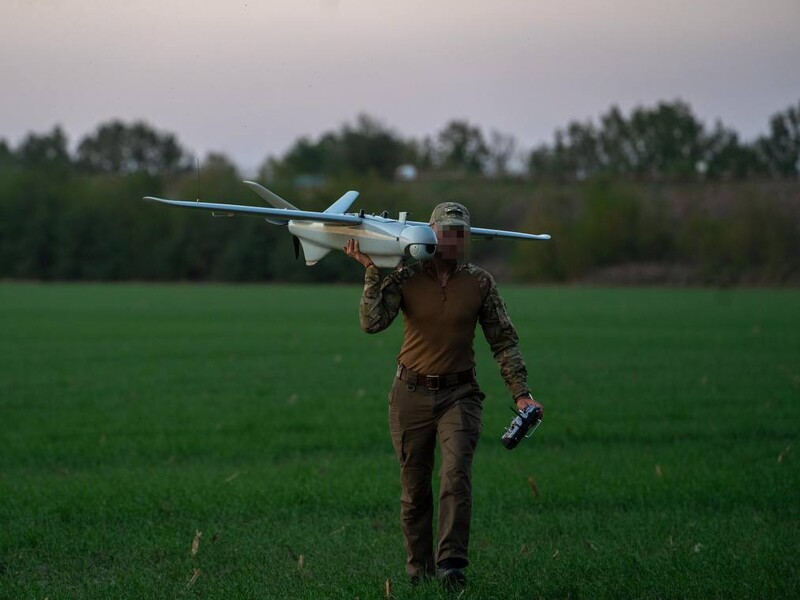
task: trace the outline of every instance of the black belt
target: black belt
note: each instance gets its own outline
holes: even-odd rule
[[[396,377],[410,384],[421,386],[425,386],[428,390],[435,391],[441,389],[476,381],[476,377],[475,368],[456,373],[443,375],[429,375],[417,373],[406,368],[402,365],[398,365]]]

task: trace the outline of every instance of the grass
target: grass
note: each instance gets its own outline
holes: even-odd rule
[[[400,323],[374,337],[357,329],[357,287],[67,285],[3,284],[0,295],[0,598],[384,598],[387,578],[394,598],[445,598],[436,585],[407,586],[399,521],[399,474],[386,427],[386,399],[401,334]],[[468,598],[793,598],[800,587],[800,475],[797,444],[800,410],[800,294],[796,291],[509,288],[502,290],[520,334],[533,388],[548,414],[535,436],[510,453],[498,441],[511,405],[485,344],[477,333],[479,378],[485,391],[484,430],[474,467],[475,494]]]

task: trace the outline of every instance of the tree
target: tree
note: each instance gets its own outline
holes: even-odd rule
[[[392,177],[396,169],[403,161],[405,152],[404,143],[389,129],[373,118],[365,114],[360,114],[357,119],[355,128],[345,124],[341,136],[346,166],[351,170],[358,173],[366,173],[373,171],[388,179]]]
[[[463,170],[469,173],[483,173],[489,155],[489,151],[481,131],[478,127],[470,125],[467,121],[453,120],[448,123],[438,136],[442,166]]]
[[[797,176],[800,171],[800,101],[794,106],[790,107],[784,111],[773,115],[770,120],[770,131],[768,136],[759,138],[755,144],[756,151],[761,159],[772,174],[778,176]]]
[[[682,177],[693,176],[696,171],[696,165],[703,159],[703,125],[694,116],[689,105],[681,100],[670,103],[662,102],[654,109],[638,108],[633,111],[629,122],[631,134],[635,140],[636,158],[633,166],[635,174],[652,177]]]
[[[420,169],[427,170],[434,168],[437,158],[435,143],[430,136],[425,136],[421,142],[410,141],[412,147],[411,154],[412,161],[416,162]]]
[[[591,122],[583,123],[573,122],[568,125],[566,131],[561,135],[567,141],[556,144],[560,154],[557,158],[561,164],[561,169],[566,169],[571,178],[579,180],[585,179],[599,172],[602,167],[597,133]]]
[[[210,152],[206,157],[203,163],[202,168],[203,172],[208,172],[213,174],[215,178],[226,178],[235,180],[239,180],[239,174],[236,165],[224,154],[216,152]]]
[[[552,150],[545,144],[541,144],[532,150],[528,158],[528,173],[533,177],[539,179],[543,179],[554,175]]]
[[[741,179],[766,172],[766,166],[760,158],[753,147],[741,144],[737,133],[717,121],[714,130],[707,136],[705,154],[699,166],[700,173],[710,179]]]
[[[12,151],[5,139],[0,139],[0,165],[7,165],[13,163],[14,159],[14,156]]]
[[[323,154],[324,151],[322,142],[314,143],[307,137],[300,137],[287,152],[281,161],[274,163],[277,168],[273,169],[278,175],[297,174],[321,174],[324,170],[325,160]]]
[[[655,108],[638,107],[626,119],[617,107],[612,107],[607,114],[601,116],[599,129],[592,123],[571,122],[565,129],[556,130],[553,148],[541,147],[536,149],[529,157],[529,168],[533,175],[578,180],[600,174],[649,178],[680,178],[695,177],[698,165],[706,159],[708,143],[703,124],[695,118],[688,104],[679,100],[671,103],[660,102]]]
[[[151,174],[175,173],[191,168],[191,160],[188,154],[181,146],[173,134],[158,131],[141,121],[128,125],[117,119],[99,126],[95,133],[86,137],[80,142],[77,152],[78,164],[86,171],[113,174],[125,174],[143,170]]]
[[[509,164],[513,157],[516,150],[517,144],[516,140],[512,135],[506,134],[493,130],[490,135],[490,141],[488,147],[488,169],[490,173],[496,176],[506,175],[509,170]]]
[[[55,126],[50,133],[40,135],[33,133],[29,133],[16,150],[17,159],[22,166],[38,168],[53,168],[64,169],[70,166],[71,160],[68,148],[68,140],[61,126]]]
[[[598,144],[601,155],[601,161],[606,171],[612,174],[626,176],[634,172],[638,154],[636,140],[632,133],[630,125],[617,106],[613,106],[606,114],[601,116]]]
[[[205,198],[234,198],[243,193],[242,178],[235,164],[225,154],[214,152],[207,154],[202,163],[198,180],[197,176],[193,177],[195,185],[199,186],[198,193]],[[191,182],[187,182],[191,190]],[[187,176],[183,181],[190,180]]]
[[[536,178],[549,178],[563,180],[582,180],[595,174],[601,170],[602,166],[600,159],[598,134],[591,123],[582,124],[577,122],[571,122],[565,130],[559,129],[555,131],[553,148],[542,145],[533,150],[529,156],[528,165],[529,172]]]
[[[334,176],[348,173],[359,174],[375,173],[385,179],[390,179],[394,174],[396,168],[406,160],[416,155],[413,145],[404,141],[390,129],[376,119],[365,114],[360,114],[353,125],[346,123],[338,132],[326,132],[315,142],[307,137],[302,137],[291,147],[281,161],[274,161],[269,165],[271,171],[282,177],[295,177],[299,175],[321,175]]]

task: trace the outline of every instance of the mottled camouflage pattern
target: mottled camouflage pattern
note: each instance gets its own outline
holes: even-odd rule
[[[432,212],[429,222],[431,225],[436,224],[443,225],[450,224],[459,225],[469,228],[470,218],[468,209],[462,204],[454,202],[445,202],[437,205]]]
[[[505,383],[514,398],[530,391],[527,382],[527,370],[518,346],[518,337],[492,276],[484,270],[470,263],[457,266],[457,270],[466,270],[478,280],[483,299],[478,319],[495,359],[498,363]],[[402,301],[402,288],[405,281],[426,268],[426,263],[422,262],[399,268],[388,275],[381,281],[380,271],[374,265],[367,268],[365,274],[365,284],[360,304],[360,323],[363,330],[368,333],[376,333],[388,327],[400,312]]]

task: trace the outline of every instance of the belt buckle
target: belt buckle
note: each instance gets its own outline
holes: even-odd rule
[[[440,375],[426,375],[425,378],[427,388],[432,391],[436,391],[440,389]]]

